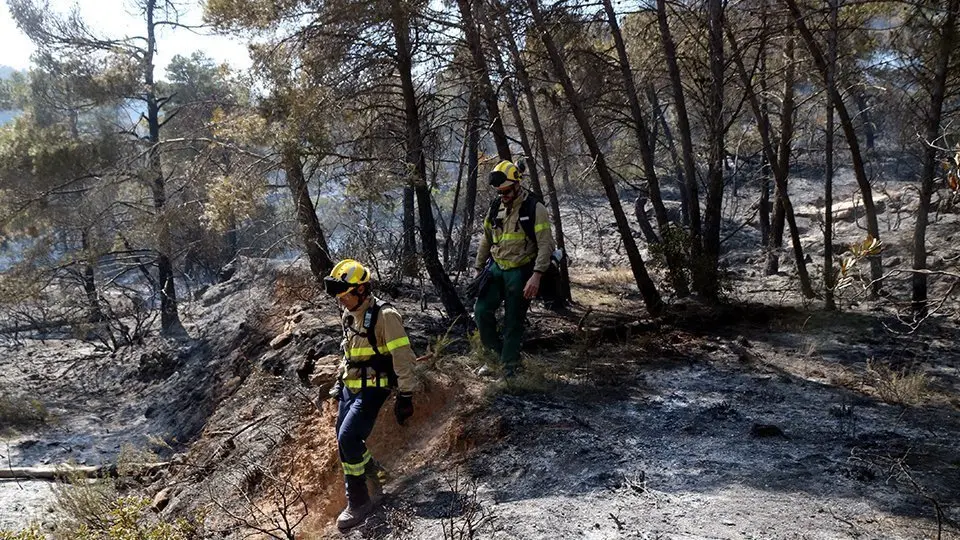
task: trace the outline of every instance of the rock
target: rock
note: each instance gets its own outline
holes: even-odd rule
[[[757,438],[780,437],[785,437],[784,433],[778,426],[763,424],[753,424],[750,431],[750,436]]]
[[[736,355],[739,361],[743,363],[749,363],[754,361],[757,359],[756,355],[751,352],[744,346],[739,343],[731,343],[728,347],[731,352]]]
[[[275,337],[269,344],[271,348],[275,349],[279,349],[283,347],[289,343],[293,336],[293,332],[287,331]]]
[[[335,379],[338,372],[337,366],[326,364],[328,365],[319,365],[309,379],[310,386],[319,387],[326,385]]]
[[[338,367],[340,363],[341,357],[339,354],[328,354],[315,360],[315,366],[334,366],[334,368]]]
[[[314,349],[310,349],[295,371],[302,384],[309,384],[310,381],[309,376],[314,373],[315,367],[315,360],[316,358]]]
[[[150,507],[154,512],[159,513],[166,507],[167,507],[172,497],[172,487],[166,487],[156,494],[152,502]]]
[[[750,348],[752,345],[743,335],[739,335],[735,340],[736,343],[744,347]]]
[[[221,391],[222,395],[227,396],[232,395],[239,388],[243,381],[242,377],[234,376],[223,383]]]
[[[898,255],[893,257],[887,258],[884,262],[884,266],[889,267],[893,267],[898,266],[902,263],[902,259]]]

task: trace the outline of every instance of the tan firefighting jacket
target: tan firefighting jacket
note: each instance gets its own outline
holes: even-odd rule
[[[526,190],[509,205],[501,204],[494,222],[489,221],[489,215],[484,219],[483,231],[474,267],[481,270],[491,256],[501,269],[507,270],[524,266],[534,260],[533,271],[545,272],[550,264],[550,257],[555,248],[555,243],[552,235],[548,212],[543,204],[538,202],[536,208],[534,230],[537,240],[536,244],[528,238],[520,224],[520,208],[524,200],[530,196]]]
[[[412,349],[399,312],[390,305],[381,306],[373,331],[376,337],[377,350],[382,354],[392,356],[393,367],[397,377],[397,390],[406,393],[415,391],[416,382],[413,373],[413,363],[417,359]],[[369,297],[354,311],[345,312],[342,319],[342,325],[346,329],[345,336],[341,344],[344,356],[340,366],[339,376],[346,387],[355,392],[362,388],[362,367],[351,365],[372,359],[375,354],[370,342],[364,331],[364,318],[373,298]],[[368,366],[367,370],[366,387],[389,387],[389,380],[386,373],[379,374]]]

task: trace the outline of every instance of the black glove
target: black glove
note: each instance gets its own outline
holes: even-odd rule
[[[406,420],[414,414],[414,407],[412,399],[412,394],[408,393],[398,393],[396,396],[394,411],[398,424],[403,425]]]

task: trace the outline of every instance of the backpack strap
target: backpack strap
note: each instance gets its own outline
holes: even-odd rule
[[[375,333],[375,328],[381,308],[391,305],[388,303],[383,303],[373,298],[370,305],[365,313],[362,328],[376,356],[381,354],[377,346],[377,339]]]
[[[373,298],[365,313],[362,327],[369,343],[374,352],[374,356],[368,361],[368,366],[374,370],[378,376],[378,387],[379,385],[379,376],[383,374],[387,375],[390,387],[397,387],[397,376],[392,363],[392,357],[389,353],[384,354],[379,351],[377,344],[377,338],[375,332],[376,325],[381,309],[392,304],[381,302],[377,299]],[[365,365],[364,370],[364,381],[366,380],[366,376]]]
[[[487,217],[487,221],[491,223],[492,229],[496,217],[499,211],[501,202],[499,197],[494,197],[491,204]]]
[[[520,207],[519,214],[520,225],[524,231],[526,235],[532,242],[535,246],[538,245],[535,229],[536,211],[536,206],[539,201],[532,192],[528,192],[527,196]]]

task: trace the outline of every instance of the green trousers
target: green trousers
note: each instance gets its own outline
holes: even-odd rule
[[[530,302],[523,298],[523,290],[530,273],[524,268],[502,270],[496,263],[491,266],[491,276],[485,289],[480,292],[475,307],[474,315],[483,345],[497,354],[508,376],[514,375],[519,366],[519,358],[526,312]],[[496,313],[502,301],[504,305],[505,313],[503,323],[502,339],[497,327]]]

